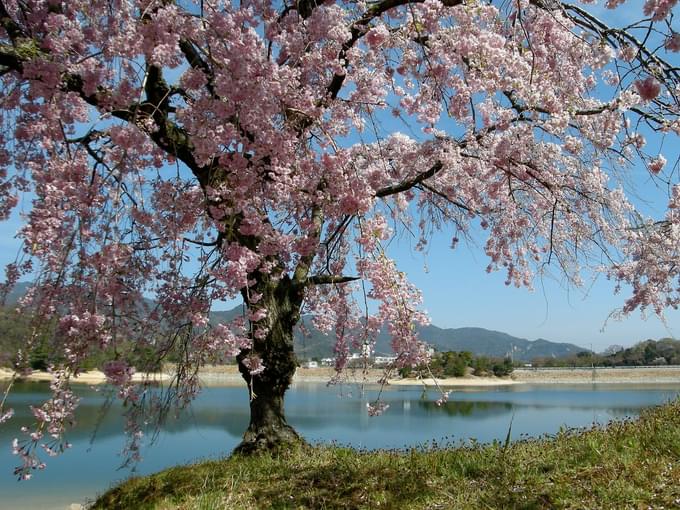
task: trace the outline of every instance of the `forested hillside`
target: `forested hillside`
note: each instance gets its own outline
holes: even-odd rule
[[[576,355],[562,358],[537,358],[533,360],[534,365],[547,367],[558,366],[595,366],[599,367],[618,366],[680,365],[680,341],[672,338],[664,338],[657,341],[650,339],[640,342],[629,348],[624,348],[620,346],[612,346],[603,353],[597,354],[586,351],[581,352]]]

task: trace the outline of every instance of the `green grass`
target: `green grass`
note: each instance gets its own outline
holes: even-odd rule
[[[235,456],[222,460],[172,468],[150,476],[132,479],[106,492],[94,504],[93,508],[108,509],[300,509],[378,508],[411,509],[539,509],[567,508],[580,509],[604,508],[619,509],[680,508],[680,400],[645,411],[639,419],[613,423],[605,428],[563,431],[554,437],[482,446],[447,448],[423,448],[406,451],[361,452],[337,446],[301,447],[277,456],[265,455],[246,457]]]

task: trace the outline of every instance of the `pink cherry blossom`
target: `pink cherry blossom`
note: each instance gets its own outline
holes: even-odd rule
[[[14,410],[10,408],[2,414],[0,416],[0,424],[4,423],[12,418],[14,414]]]
[[[666,159],[660,154],[659,156],[651,160],[648,164],[648,168],[652,173],[657,174],[662,170],[666,163]]]
[[[366,43],[371,46],[376,47],[380,46],[381,44],[389,38],[389,30],[382,24],[370,29],[367,33],[365,37]]]
[[[372,403],[367,403],[366,405],[369,416],[379,416],[385,412],[390,406],[384,402],[380,401]]]
[[[649,75],[646,79],[642,80],[636,80],[635,85],[636,89],[641,98],[645,101],[650,101],[656,98],[659,94],[661,90],[660,84],[656,79]]]
[[[665,48],[669,51],[676,52],[680,52],[680,33],[674,31],[666,40],[664,44]]]
[[[123,386],[128,384],[134,372],[134,368],[129,366],[127,363],[121,360],[114,361],[107,361],[103,367],[103,371],[106,376],[109,383],[118,386]]]
[[[646,0],[643,9],[644,14],[647,16],[651,16],[654,21],[660,21],[667,17],[671,12],[672,8],[677,4],[677,0]]]
[[[28,354],[43,342],[49,344],[54,377],[53,398],[31,409],[34,422],[12,446],[21,464],[15,473],[25,479],[44,466],[38,454],[56,455],[67,449],[66,435],[78,402],[68,384],[92,358],[110,357],[102,367],[125,407],[126,452],[132,461],[140,459],[144,425],[162,417],[169,401],[181,409],[199,392],[198,368],[236,358],[252,393],[249,438],[289,429],[282,413],[262,413],[257,405],[281,406],[294,371],[293,328],[303,314],[334,342],[336,382],[340,382],[352,355],[359,353],[365,363],[380,331],[389,333],[398,368],[428,363],[429,352],[416,326],[428,323],[422,296],[390,252],[397,240],[410,239],[415,250],[427,252],[434,234],[443,230],[454,249],[461,239],[475,239],[488,259],[488,271],[502,271],[507,285],[531,288],[536,278],[553,269],[578,286],[599,270],[632,292],[622,300],[622,312],[680,306],[676,261],[680,255],[680,193],[674,181],[662,218],[644,217],[627,198],[624,166],[661,173],[666,160],[653,151],[655,137],[680,134],[677,71],[671,52],[678,51],[677,33],[667,24],[676,0],[647,0],[640,11],[621,0],[609,0],[605,6],[652,19],[654,36],[647,40],[649,20],[618,26],[616,15],[594,24],[587,7],[562,9],[550,2],[470,2],[449,0],[350,2],[201,2],[202,10],[185,2],[135,0],[112,2],[0,1],[0,221],[20,213],[20,257],[7,267],[1,296],[25,278],[35,281],[18,306],[37,326],[16,359],[18,371],[28,370]],[[133,372],[146,372],[169,358],[180,359],[170,393],[157,396],[132,380]],[[218,324],[210,314],[214,304],[241,299],[244,313]],[[280,416],[279,428],[261,422],[262,416]],[[369,405],[369,414],[381,414],[386,405]]]
[[[251,376],[255,376],[263,372],[266,368],[262,361],[259,357],[255,356],[249,356],[242,361],[243,365],[248,368],[249,372]]]

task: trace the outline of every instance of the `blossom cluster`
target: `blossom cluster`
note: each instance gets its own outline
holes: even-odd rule
[[[308,312],[317,328],[335,337],[335,368],[341,376],[353,352],[369,352],[380,330],[389,332],[399,368],[427,362],[428,352],[415,327],[427,323],[420,294],[390,256],[390,245],[401,236],[412,236],[414,249],[425,251],[434,232],[446,230],[453,240],[479,237],[490,271],[504,271],[507,285],[531,287],[536,275],[554,269],[577,284],[593,266],[633,288],[623,311],[680,305],[678,191],[674,182],[664,218],[641,218],[627,198],[621,168],[636,162],[651,179],[673,178],[665,157],[653,148],[649,131],[675,137],[680,131],[677,72],[670,59],[680,46],[678,35],[667,22],[677,0],[646,0],[640,14],[651,20],[606,31],[578,8],[556,9],[551,2],[406,1],[268,2],[262,0],[182,2],[131,0],[50,2],[29,0],[6,2],[0,34],[0,219],[8,219],[22,202],[21,257],[8,267],[4,293],[22,278],[35,276],[35,284],[19,305],[35,317],[35,332],[26,347],[47,341],[58,378],[54,398],[35,410],[36,428],[14,447],[23,460],[22,477],[43,465],[33,456],[45,432],[59,442],[77,403],[66,384],[94,353],[116,353],[103,372],[128,404],[129,454],[138,457],[145,412],[162,413],[144,387],[133,384],[132,373],[152,365],[140,352],[160,362],[172,352],[181,360],[170,397],[184,406],[198,393],[197,368],[238,355],[242,370],[256,376],[273,369],[264,350]],[[237,298],[245,302],[243,316],[215,325],[209,318],[212,304]],[[655,28],[647,47],[638,36],[649,21]],[[629,9],[622,0],[609,0],[607,8]],[[61,443],[44,447],[48,453],[59,452]]]

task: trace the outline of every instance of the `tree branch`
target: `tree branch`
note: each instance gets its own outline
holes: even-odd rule
[[[352,24],[350,29],[351,33],[350,39],[344,43],[341,50],[338,55],[338,60],[345,60],[343,67],[347,68],[348,64],[346,60],[347,53],[365,34],[368,30],[368,26],[372,21],[391,9],[401,6],[416,3],[421,3],[425,0],[383,0],[370,6],[360,18]],[[339,93],[344,83],[346,73],[334,75],[327,89],[327,96],[329,100],[334,100]],[[464,4],[463,0],[441,0],[442,4],[448,7],[460,5]]]
[[[316,251],[308,255],[301,257],[295,269],[293,278],[296,283],[301,284],[306,281],[314,259],[316,255]],[[314,228],[312,234],[317,241],[319,242],[323,226],[324,219],[323,208],[319,205],[315,205],[312,210],[312,218],[311,218]]]
[[[180,39],[179,46],[187,61],[192,68],[202,71],[207,77],[206,87],[211,96],[217,98],[214,87],[214,74],[210,66],[201,56],[199,52],[191,41],[184,39]]]
[[[354,276],[325,275],[314,275],[307,279],[308,284],[312,284],[316,285],[323,284],[340,284],[360,280],[360,277]]]
[[[670,78],[677,79],[678,75],[677,68],[673,66],[668,62],[661,58],[653,52],[633,35],[624,29],[620,29],[612,28],[587,11],[578,6],[564,2],[560,4],[563,14],[580,27],[590,30],[605,39],[613,46],[612,38],[617,41],[620,45],[629,43],[635,47],[641,55],[650,60],[657,66]],[[645,69],[650,70],[649,62],[639,57],[637,59]],[[531,3],[545,9],[545,6],[542,0],[531,0]]]
[[[20,38],[26,37],[22,28],[13,20],[9,14],[3,1],[0,1],[0,24],[5,30],[12,41],[15,42]]]
[[[469,213],[474,214],[480,214],[479,211],[473,210],[461,202],[453,199],[446,195],[446,194],[439,191],[425,182],[421,182],[421,183],[415,187],[421,187],[431,193],[441,198],[452,205]]]
[[[383,188],[377,191],[375,195],[376,198],[381,198],[396,194],[408,190],[421,183],[425,180],[435,175],[443,169],[443,164],[438,160],[430,169],[400,183]]]

